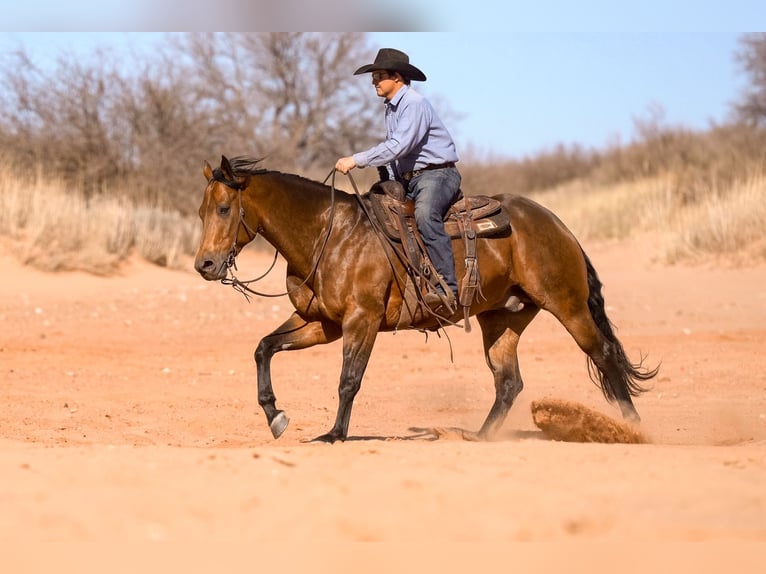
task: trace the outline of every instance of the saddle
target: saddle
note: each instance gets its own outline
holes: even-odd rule
[[[445,292],[449,291],[431,263],[416,224],[414,214],[414,201],[405,199],[404,188],[400,182],[388,180],[375,183],[367,196],[372,206],[372,212],[378,224],[390,241],[401,246],[397,251],[406,262],[409,280],[405,295],[405,304],[398,323],[400,327],[410,326],[414,320],[416,313],[411,310],[416,299],[422,300],[423,292],[440,284]],[[480,284],[475,240],[479,237],[491,237],[510,233],[510,217],[498,200],[485,196],[463,197],[450,207],[444,219],[445,230],[451,239],[463,238],[465,245],[465,274],[459,286],[459,303],[463,308],[465,330],[470,333],[469,311]]]
[[[510,229],[510,219],[508,214],[498,201],[487,196],[477,195],[462,198],[452,205],[445,216],[445,230],[452,240],[463,236],[463,227],[460,222],[469,218],[477,237],[490,237],[507,233]],[[388,237],[395,241],[406,241],[402,236],[402,213],[406,217],[414,216],[414,201],[405,199],[405,192],[401,183],[389,180],[376,182],[372,187],[368,196],[371,201],[375,217]]]

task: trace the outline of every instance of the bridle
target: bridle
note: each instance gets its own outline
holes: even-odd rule
[[[243,281],[236,277],[234,273],[237,269],[236,262],[236,257],[238,253],[237,242],[241,230],[244,229],[248,236],[248,243],[256,238],[258,230],[254,230],[246,223],[245,212],[242,201],[242,191],[247,187],[245,182],[224,180],[213,177],[209,183],[215,180],[236,190],[239,219],[236,232],[233,239],[231,247],[224,263],[228,275],[221,280],[222,285],[229,285],[239,292],[249,301],[251,295],[274,298],[289,295],[308,283],[315,274],[331,234],[334,220],[335,202],[335,170],[334,168],[322,183],[326,183],[331,177],[331,201],[329,221],[324,239],[318,252],[314,256],[311,270],[304,280],[298,285],[281,293],[264,293],[249,286],[263,279],[275,268],[279,253],[275,248],[274,258],[266,271],[256,278]]]

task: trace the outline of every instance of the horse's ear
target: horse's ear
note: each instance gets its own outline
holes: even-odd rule
[[[203,174],[205,178],[208,182],[212,179],[213,175],[213,171],[211,166],[205,159],[203,170]]]
[[[222,172],[226,179],[231,180],[229,181],[234,181],[235,179],[232,168],[229,161],[227,157],[222,155],[221,160],[221,168]]]

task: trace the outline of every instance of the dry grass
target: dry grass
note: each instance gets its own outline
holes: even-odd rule
[[[762,176],[735,185],[724,194],[711,194],[698,204],[689,207],[679,214],[677,226],[675,230],[676,241],[668,254],[670,262],[692,259],[704,259],[706,254],[719,254],[735,264],[747,262],[754,259],[766,261],[766,178]]]
[[[140,206],[120,195],[109,197],[98,196],[88,199],[57,181],[31,182],[0,172],[0,235],[10,242],[12,250],[22,262],[49,271],[82,270],[98,274],[110,274],[127,258],[134,253],[156,264],[172,267],[180,266],[184,255],[193,252],[198,242],[199,223],[191,218],[161,208]]]
[[[580,239],[623,239],[642,234],[658,234],[667,238],[664,259],[669,263],[723,259],[733,264],[742,264],[766,260],[766,238],[763,231],[766,218],[766,176],[756,175],[744,181],[736,181],[727,189],[712,189],[704,185],[690,191],[677,176],[658,177],[631,182],[599,186],[585,182],[571,183],[553,190],[537,193],[532,196],[556,213]]]

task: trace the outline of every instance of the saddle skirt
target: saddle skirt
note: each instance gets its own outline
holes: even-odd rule
[[[462,227],[468,219],[477,237],[490,237],[506,233],[510,230],[510,217],[499,201],[487,196],[477,195],[462,198],[452,205],[445,216],[445,230],[452,240],[463,236]],[[396,241],[402,241],[400,219],[402,212],[410,217],[414,215],[414,202],[404,199],[404,190],[402,185],[395,181],[382,181],[374,184],[367,196],[372,205],[372,210],[379,224],[389,238]]]

